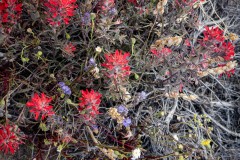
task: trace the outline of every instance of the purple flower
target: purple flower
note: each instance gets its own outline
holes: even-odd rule
[[[96,66],[96,64],[94,58],[90,58],[89,61],[89,65],[92,66]]]
[[[128,113],[128,109],[124,106],[123,105],[119,105],[117,109],[118,113],[123,114],[127,114]]]
[[[116,15],[117,13],[117,9],[115,8],[111,8],[109,11],[109,15],[112,16]]]
[[[60,86],[61,87],[65,86],[65,83],[64,82],[60,82],[58,83]]]
[[[99,130],[98,131],[98,127],[99,126],[95,125],[90,126],[92,127],[93,132],[97,134]]]
[[[88,64],[89,65],[85,65],[84,70],[87,71],[92,67],[98,66],[97,65],[94,59],[95,58],[90,58]]]
[[[148,97],[147,96],[146,92],[142,91],[143,92],[138,93],[138,97],[140,101],[144,100]]]
[[[84,13],[84,14],[82,18],[82,22],[85,26],[86,25],[90,24],[91,20],[91,17],[89,12],[88,12]]]
[[[93,125],[91,126],[93,130],[98,129],[98,126],[97,125]]]
[[[62,89],[65,94],[70,95],[71,95],[71,89],[67,86],[63,86]]]
[[[129,127],[131,123],[131,119],[127,117],[127,119],[126,117],[123,121],[123,125],[126,127]]]
[[[60,82],[58,83],[60,87],[64,93],[64,94],[71,95],[71,90],[67,85],[66,86],[64,82]]]
[[[70,88],[64,92],[65,94],[70,95],[71,95],[71,91]]]

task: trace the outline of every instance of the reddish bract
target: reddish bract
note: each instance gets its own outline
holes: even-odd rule
[[[84,111],[87,112],[83,115],[84,119],[88,121],[96,118],[96,117],[99,113],[99,106],[101,102],[101,97],[102,95],[100,93],[96,92],[95,91],[91,89],[90,91],[88,90],[83,90],[81,91],[82,95],[82,97],[78,99],[80,100],[79,107],[80,105],[79,110],[80,112]]]
[[[224,42],[222,45],[222,47],[225,53],[224,59],[226,60],[230,60],[234,57],[235,53],[234,48],[235,50],[235,48],[231,42],[226,42],[228,43]]]
[[[14,154],[19,147],[20,144],[23,144],[22,138],[24,137],[22,136],[20,136],[19,132],[20,132],[19,128],[16,127],[18,126],[14,126],[7,124],[5,126],[1,125],[0,128],[0,151],[4,152],[6,154],[10,151],[11,154]]]
[[[166,48],[162,48],[161,50],[153,49],[149,51],[153,52],[151,53],[158,57],[165,57],[171,54],[172,52],[172,50],[168,48],[164,47]]]
[[[207,41],[209,41],[216,42],[214,41],[219,42],[223,42],[224,40],[223,31],[217,27],[211,27],[211,28],[207,26],[206,25],[205,30],[203,33],[204,35],[204,39],[202,40]]]
[[[222,74],[219,75],[220,78],[223,74],[226,74],[229,79],[233,74],[234,76],[235,70],[236,69],[232,69],[228,71],[227,71]],[[226,66],[226,64],[220,64],[217,66],[222,67]]]
[[[190,47],[191,45],[190,41],[188,40],[190,39],[186,39],[184,42],[184,45]]]
[[[26,106],[30,108],[30,112],[34,114],[35,114],[35,120],[38,120],[39,115],[42,114],[41,119],[44,120],[47,116],[51,116],[55,114],[55,112],[53,110],[53,106],[49,105],[49,104],[52,100],[52,98],[47,98],[45,94],[43,93],[42,92],[40,96],[36,93],[35,93],[31,100],[26,103]]]
[[[210,48],[212,47],[214,52],[219,53],[219,55],[223,57],[226,61],[231,60],[234,56],[235,54],[234,49],[235,49],[234,45],[230,42],[225,42],[225,37],[224,39],[223,31],[217,27],[205,27],[205,31],[203,32],[204,36],[203,41],[205,43],[203,43],[205,47],[209,46]],[[210,43],[210,47],[209,45]]]
[[[77,0],[47,0],[47,2],[43,4],[47,7],[47,11],[46,13],[48,18],[47,19],[50,24],[50,25],[55,26],[60,26],[63,21],[65,24],[69,24],[70,19],[73,15],[74,16],[75,9],[77,8],[76,1]]]
[[[137,0],[129,0],[127,1],[135,5],[136,6],[138,6],[138,4]]]
[[[21,12],[22,14],[22,3],[18,3],[17,0],[2,0],[0,3],[0,27],[2,23],[5,23],[16,24],[17,21],[20,17]]]
[[[112,77],[116,79],[118,78],[122,79],[130,75],[130,66],[128,64],[129,61],[128,58],[130,55],[131,54],[127,52],[123,54],[122,53],[121,51],[116,50],[115,53],[110,54],[106,54],[104,55],[106,60],[105,63],[104,63],[101,65],[109,70],[108,75],[111,79]]]
[[[74,52],[76,51],[76,47],[71,43],[69,43],[65,45],[64,48],[63,48],[66,53],[72,56],[74,56]]]

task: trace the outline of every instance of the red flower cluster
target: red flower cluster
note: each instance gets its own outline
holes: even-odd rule
[[[128,2],[134,4],[132,5],[138,6],[138,4],[137,0],[128,0]]]
[[[188,47],[192,46],[191,45],[190,41],[188,40],[190,39],[186,39],[184,42],[184,45]]]
[[[234,57],[235,53],[234,48],[235,50],[235,48],[231,42],[226,42],[228,43],[224,42],[223,42],[221,47],[225,54],[224,59],[226,60],[230,60]]]
[[[235,72],[235,69],[230,69],[232,70],[226,71],[222,74],[219,75],[220,78],[223,74],[226,74],[228,78],[230,78],[232,74],[233,76]],[[222,67],[226,66],[226,64],[220,64],[217,66]]]
[[[0,151],[4,152],[6,154],[10,151],[11,154],[14,154],[17,149],[18,149],[20,144],[23,144],[23,141],[21,140],[23,137],[24,136],[20,136],[19,132],[20,132],[19,128],[16,128],[18,127],[14,125],[12,126],[8,124],[4,125],[6,126],[1,125],[0,128]]]
[[[115,53],[111,54],[106,54],[104,55],[106,60],[105,63],[104,63],[101,65],[109,70],[108,75],[110,78],[112,77],[116,79],[118,78],[122,79],[130,75],[130,66],[128,64],[129,61],[128,58],[130,55],[131,54],[127,52],[123,54],[122,53],[121,51],[116,50]]]
[[[74,52],[76,51],[76,47],[70,42],[70,43],[64,45],[64,48],[63,48],[65,52],[69,55],[74,56]]]
[[[55,26],[60,26],[60,25],[63,21],[65,24],[69,24],[70,19],[73,15],[74,17],[74,12],[77,7],[76,2],[76,0],[47,0],[47,2],[43,4],[47,7],[48,11],[46,13],[48,17],[47,19],[50,24],[50,25]]]
[[[162,48],[161,50],[153,49],[149,51],[153,52],[151,53],[158,57],[162,57],[160,58],[165,57],[171,54],[172,52],[172,50],[166,47]]]
[[[211,27],[211,28],[207,26],[206,25],[205,30],[203,33],[204,35],[204,39],[202,40],[206,41],[210,41],[214,43],[215,42],[223,42],[224,40],[223,31],[217,27]]]
[[[2,0],[0,3],[0,27],[2,23],[8,23],[15,24],[16,22],[20,17],[20,15],[22,11],[22,3],[18,3],[17,0]]]
[[[53,110],[53,106],[49,105],[49,104],[52,100],[52,98],[47,98],[45,94],[43,93],[42,92],[40,97],[37,93],[35,93],[30,102],[29,100],[26,104],[27,107],[31,108],[30,112],[34,114],[35,114],[35,120],[38,120],[39,115],[42,114],[41,119],[44,120],[47,116],[51,116],[55,114],[55,112]]]
[[[204,36],[203,40],[205,47],[208,47],[209,45],[208,43],[209,41],[211,46],[208,48],[213,48],[213,51],[217,53],[221,56],[227,61],[232,59],[233,58],[235,54],[234,50],[235,48],[231,42],[225,42],[225,37],[224,39],[223,31],[217,27],[213,27],[209,28],[210,27],[205,27],[205,31],[203,32]]]
[[[79,107],[80,105],[79,110],[80,112],[84,112],[84,116],[83,114],[85,120],[89,121],[96,118],[96,117],[99,113],[99,106],[101,102],[101,97],[102,95],[100,93],[96,92],[95,91],[91,89],[91,91],[87,90],[84,91],[84,90],[81,91],[82,95],[82,97],[78,99],[80,100]]]

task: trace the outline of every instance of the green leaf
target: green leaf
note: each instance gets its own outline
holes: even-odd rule
[[[62,98],[64,98],[65,94],[63,93],[59,96]]]
[[[58,146],[57,149],[58,152],[61,152],[64,146],[63,144],[62,144]]]
[[[46,145],[50,145],[51,143],[51,142],[47,140],[49,139],[44,139],[44,144]]]
[[[29,58],[21,57],[22,62],[28,62],[29,60]]]
[[[137,80],[139,80],[139,75],[135,73],[134,74],[134,78]]]
[[[70,34],[66,33],[65,35],[67,40],[69,40],[71,38]]]
[[[39,126],[40,129],[45,132],[49,130],[46,125],[46,124],[41,122]]]

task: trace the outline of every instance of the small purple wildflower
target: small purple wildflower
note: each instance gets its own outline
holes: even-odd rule
[[[89,25],[91,21],[91,17],[89,12],[88,12],[84,13],[84,14],[82,18],[82,21],[83,25]]]
[[[144,100],[148,97],[147,96],[146,92],[142,91],[143,92],[138,93],[138,97],[140,101]]]
[[[65,83],[64,82],[60,82],[58,83],[60,86],[61,87],[65,86]]]
[[[90,69],[88,68],[94,67],[98,66],[97,65],[94,59],[95,58],[90,58],[88,64],[89,65],[85,65],[84,70],[87,71]]]
[[[129,127],[131,123],[131,119],[130,118],[126,118],[123,120],[123,124],[125,127]]]
[[[96,64],[94,58],[90,58],[89,61],[89,65],[92,66],[96,66]]]
[[[61,89],[63,90],[64,94],[71,95],[71,90],[64,82],[60,82],[58,83]]]
[[[68,86],[69,89],[67,91],[66,89],[64,93],[68,95],[71,95],[71,91],[70,88]]]
[[[118,113],[123,114],[127,114],[128,113],[128,109],[124,106],[123,105],[119,105],[117,109]]]
[[[93,132],[97,134],[99,130],[98,131],[98,126],[96,125],[92,125],[91,127],[93,131]]]
[[[117,10],[114,6],[114,8],[111,8],[109,11],[109,15],[112,16],[116,15],[117,14]]]
[[[97,125],[93,125],[91,126],[93,130],[96,129],[98,129],[98,126]]]

